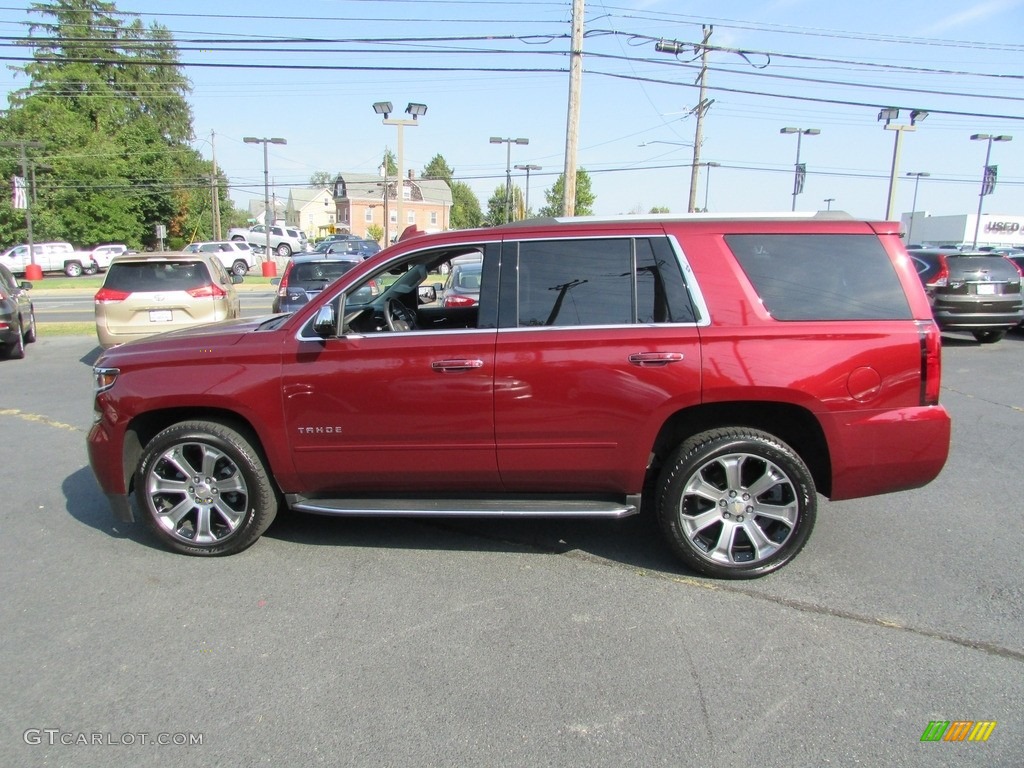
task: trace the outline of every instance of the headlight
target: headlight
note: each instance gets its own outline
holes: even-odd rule
[[[94,381],[94,389],[97,394],[111,388],[114,384],[119,374],[119,369],[113,368],[94,367],[93,369]]]

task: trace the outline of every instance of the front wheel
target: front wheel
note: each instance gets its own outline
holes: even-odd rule
[[[234,554],[252,545],[268,528],[277,513],[277,498],[262,458],[251,442],[239,432],[217,422],[189,421],[171,426],[158,434],[146,447],[137,469],[136,482],[136,499],[144,521],[169,548],[189,555],[206,556]]]
[[[973,331],[973,335],[979,343],[986,344],[995,343],[1003,339],[1007,332],[1006,330],[999,330],[988,329],[984,330]]]
[[[29,311],[28,325],[23,336],[25,343],[34,343],[37,339],[37,334],[36,321],[34,313],[34,307]]]
[[[813,479],[803,460],[788,445],[768,433],[746,428],[725,428],[701,433],[685,441],[665,464],[660,476],[657,509],[659,522],[672,550],[689,568],[712,577],[732,579],[755,578],[776,571],[792,560],[807,542],[815,522],[817,498]]]

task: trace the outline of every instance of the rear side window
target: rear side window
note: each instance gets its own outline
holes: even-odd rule
[[[515,324],[521,327],[619,325],[668,322],[694,322],[694,316],[678,265],[667,242],[662,239],[620,239],[601,239],[530,241],[520,243],[518,250],[518,317]]]
[[[895,319],[910,319],[912,314],[895,269],[877,237],[870,235],[726,235],[725,239],[770,314],[776,319],[786,321]]]
[[[111,264],[103,285],[104,288],[127,292],[180,291],[185,291],[211,284],[211,279],[205,264],[201,261],[191,262],[182,261],[170,262],[115,262]]]
[[[290,276],[291,282],[319,283],[324,285],[335,280],[355,266],[355,262],[333,261],[298,263],[293,265]]]

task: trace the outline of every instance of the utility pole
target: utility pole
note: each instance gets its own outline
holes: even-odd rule
[[[217,170],[214,139],[215,137],[214,131],[211,130],[211,150],[212,158],[211,181],[211,188],[212,198],[211,202],[212,220],[212,236],[215,241],[221,240],[222,231],[221,224],[219,202],[219,182],[217,174]]]
[[[563,216],[575,216],[576,200],[577,156],[582,70],[583,29],[584,19],[584,0],[573,0],[572,35],[570,58],[570,83],[567,116],[566,143],[564,166],[563,205]]]
[[[691,177],[688,207],[688,212],[693,213],[696,209],[696,202],[699,174],[704,115],[710,105],[706,100],[707,57],[708,53],[708,42],[714,28],[710,26],[701,26],[704,34],[701,46],[701,69],[699,79],[699,102],[695,109],[696,115],[696,124],[693,151],[693,160],[691,168]]]
[[[699,86],[699,102],[690,112],[696,116],[695,136],[693,146],[693,158],[691,166],[691,175],[688,205],[688,212],[692,213],[697,210],[696,200],[699,176],[701,146],[703,138],[703,117],[714,101],[706,99],[707,58],[709,50],[708,43],[713,31],[713,25],[702,25],[703,35],[702,44],[693,46],[696,53],[698,49],[701,55],[701,69],[697,82]],[[677,55],[683,51],[683,44],[677,41],[666,41],[662,40],[655,44],[655,50],[662,53]]]

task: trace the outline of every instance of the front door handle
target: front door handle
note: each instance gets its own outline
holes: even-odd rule
[[[647,352],[643,353],[636,353],[630,354],[628,358],[630,363],[635,365],[647,367],[658,367],[667,365],[671,363],[682,361],[684,357],[683,353],[673,352]]]
[[[479,359],[452,359],[431,362],[431,366],[433,370],[444,373],[455,372],[479,369],[483,367],[483,361]]]

